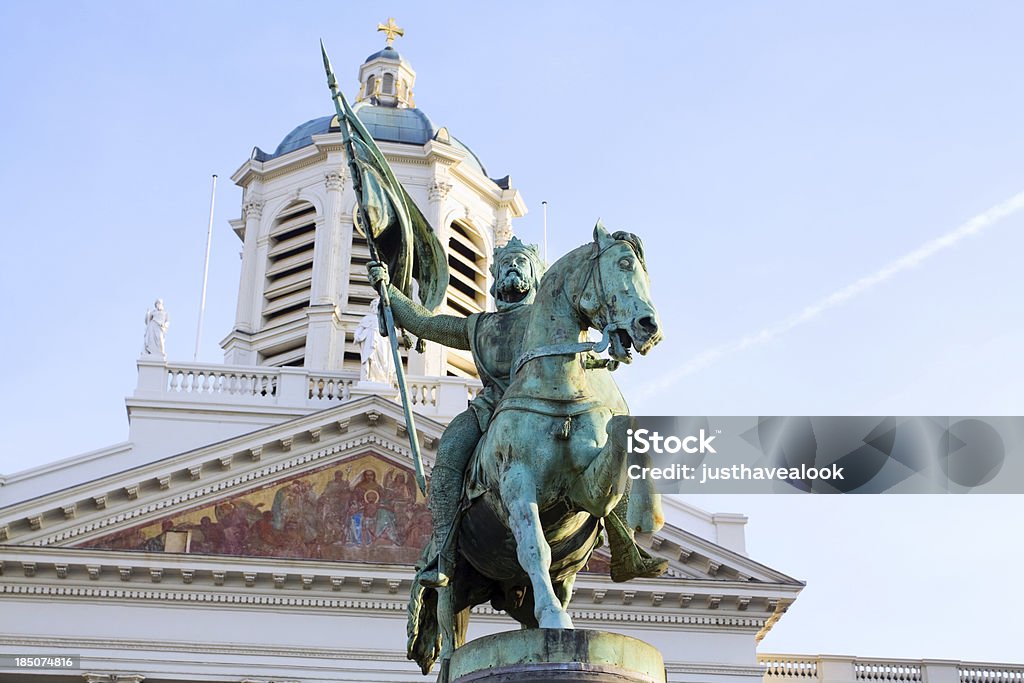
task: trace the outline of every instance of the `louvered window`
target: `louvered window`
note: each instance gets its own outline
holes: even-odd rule
[[[299,202],[291,205],[278,216],[270,234],[266,278],[264,292],[263,329],[281,326],[303,318],[310,301],[316,221],[316,208],[306,202]],[[287,364],[294,362],[294,358],[288,358]]]

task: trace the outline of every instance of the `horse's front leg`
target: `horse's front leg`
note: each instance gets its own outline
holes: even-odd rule
[[[573,500],[592,515],[604,518],[615,508],[624,494],[630,491],[626,524],[633,530],[648,533],[658,531],[664,524],[660,495],[655,492],[649,478],[629,482],[627,463],[632,461],[628,453],[628,441],[627,430],[633,423],[631,416],[614,416],[606,425],[607,441],[573,485],[570,493]]]
[[[508,513],[508,522],[516,541],[518,561],[529,577],[533,588],[534,604],[534,613],[540,628],[572,629],[574,624],[555,593],[550,576],[551,552],[541,525],[535,480],[533,474],[525,465],[515,464],[502,477],[500,488],[503,503]]]

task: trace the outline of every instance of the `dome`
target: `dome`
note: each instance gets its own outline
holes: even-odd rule
[[[381,58],[391,59],[397,61],[405,61],[397,51],[392,46],[388,46],[383,49],[369,56],[364,62],[364,64],[368,63],[376,59]]]
[[[435,137],[437,130],[427,115],[417,108],[400,108],[371,105],[365,102],[355,104],[353,109],[372,137],[378,141],[401,143],[422,146]],[[313,144],[313,136],[338,131],[338,127],[330,125],[335,121],[335,116],[325,116],[302,123],[287,134],[271,155],[257,148],[252,156],[258,161],[265,161],[276,158]],[[467,162],[474,166],[480,173],[486,176],[486,171],[476,154],[466,145],[453,136],[450,144],[468,153]]]

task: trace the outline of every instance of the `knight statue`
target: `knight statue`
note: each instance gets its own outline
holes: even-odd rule
[[[470,350],[484,388],[464,411],[451,421],[441,438],[431,479],[429,500],[437,553],[420,572],[420,581],[424,586],[445,587],[454,559],[456,535],[453,531],[462,496],[466,466],[493,413],[509,383],[512,365],[523,354],[522,341],[538,284],[545,269],[536,245],[526,245],[515,236],[505,245],[495,249],[490,270],[493,281],[490,293],[494,298],[497,312],[477,313],[465,318],[431,313],[406,297],[396,288],[388,286],[396,323],[418,337],[458,349]],[[617,582],[662,575],[668,566],[667,560],[652,557],[636,544],[625,525],[608,525],[609,541],[612,553],[612,579]],[[367,264],[370,282],[374,287],[387,282],[387,267],[378,261]]]

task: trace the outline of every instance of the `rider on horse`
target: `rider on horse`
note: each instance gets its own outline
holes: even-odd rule
[[[455,557],[454,528],[459,509],[467,465],[509,383],[512,366],[523,353],[522,342],[537,287],[544,270],[536,245],[526,245],[514,237],[506,245],[495,249],[491,270],[493,281],[491,291],[498,312],[473,314],[466,318],[433,314],[409,299],[393,286],[388,285],[396,323],[419,337],[450,347],[471,351],[484,388],[466,410],[452,419],[442,436],[431,478],[429,503],[438,555],[419,574],[423,585],[439,587],[447,585]],[[667,567],[667,560],[652,557],[636,544],[627,528],[618,523],[605,525],[612,556],[612,579],[618,581],[662,575]],[[378,261],[367,264],[371,286],[388,280],[387,267]]]

